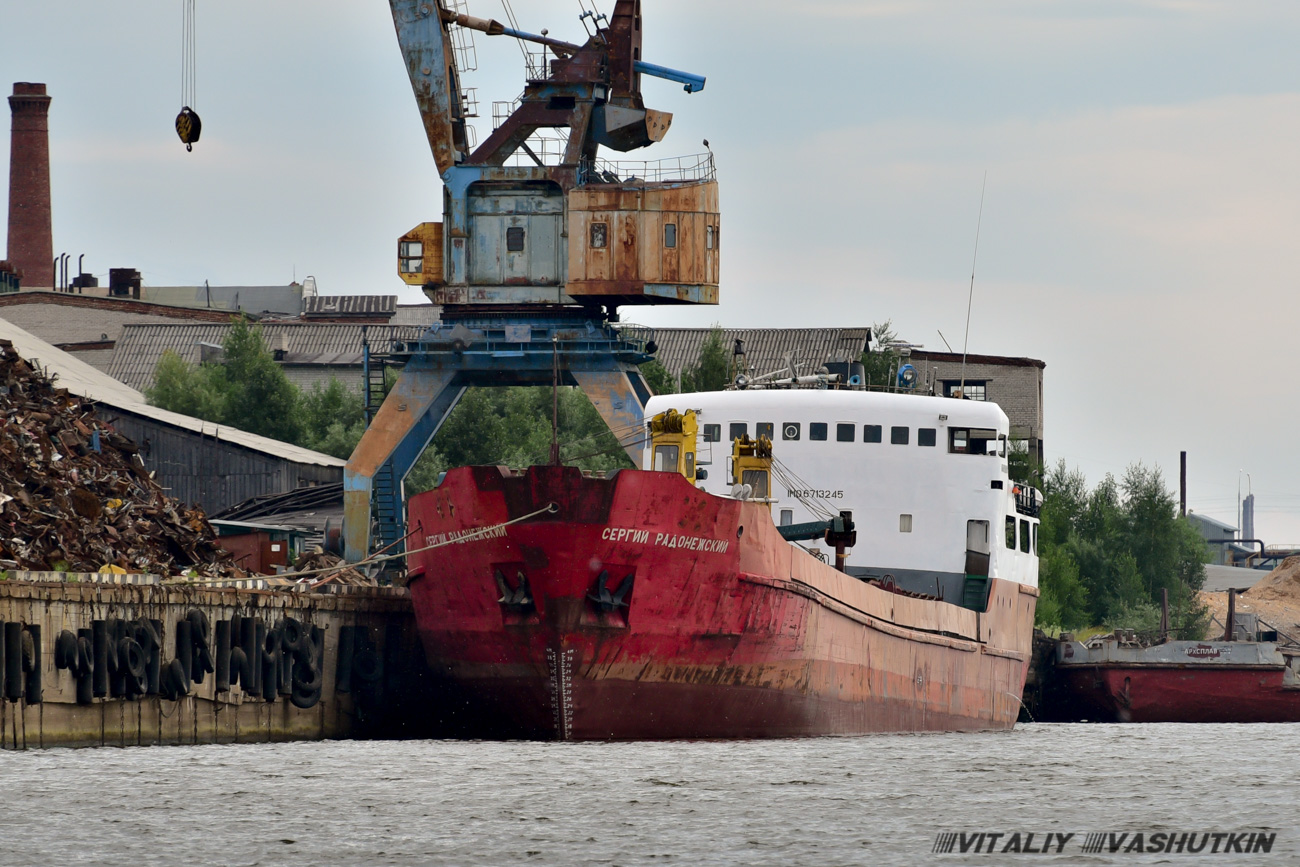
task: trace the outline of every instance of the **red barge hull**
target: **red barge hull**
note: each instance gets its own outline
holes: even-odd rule
[[[1061,642],[1057,648],[1055,672],[1058,699],[1065,709],[1064,718],[1108,722],[1196,722],[1229,723],[1300,722],[1300,683],[1296,671],[1296,656],[1281,651],[1275,643],[1247,641],[1173,641],[1145,648],[1121,644],[1112,638],[1087,644],[1070,641]]]
[[[409,585],[427,659],[452,690],[453,714],[467,731],[483,736],[571,740],[782,737],[912,731],[1006,729],[1016,721],[1029,657],[1036,589],[992,579],[987,610],[978,612],[936,600],[904,596],[841,573],[782,539],[764,505],[708,495],[675,474],[628,470],[610,479],[589,478],[573,467],[535,467],[519,475],[495,466],[451,470],[437,489],[412,498],[408,509],[411,549],[439,546],[410,555]]]

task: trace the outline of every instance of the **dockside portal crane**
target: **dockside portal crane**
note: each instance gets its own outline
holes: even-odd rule
[[[615,327],[618,306],[649,304],[717,304],[720,226],[713,154],[631,166],[600,159],[599,147],[627,152],[662,140],[672,115],[645,107],[639,87],[643,74],[675,81],[691,93],[704,89],[705,78],[642,61],[640,0],[617,0],[611,17],[584,12],[589,38],[579,45],[467,15],[456,0],[390,0],[397,35],[434,159],[444,183],[443,221],[423,223],[399,240],[399,274],[443,308],[442,320],[418,340],[392,349],[406,364],[345,467],[344,547],[347,561],[360,561],[375,544],[401,550],[405,537],[401,482],[468,387],[560,384],[580,387],[616,434],[640,433],[649,392],[637,365],[650,359],[654,347],[648,331]],[[530,53],[526,86],[518,105],[479,147],[471,147],[453,37],[457,28],[516,38],[541,49]],[[553,163],[528,143],[541,130],[568,130],[567,140]],[[638,465],[642,445],[636,437],[626,450]]]

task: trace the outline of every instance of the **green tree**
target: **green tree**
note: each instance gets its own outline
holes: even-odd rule
[[[547,462],[552,439],[552,390],[548,387],[514,387],[510,388],[470,388],[432,440],[445,466],[497,464],[520,467]],[[559,412],[559,441],[563,463],[598,472],[631,465],[619,442],[581,390],[563,386],[558,392]],[[619,431],[620,437],[640,436],[638,431]]]
[[[699,357],[694,365],[683,370],[681,381],[683,393],[722,390],[732,383],[731,357],[724,345],[723,329],[715,323],[701,348]]]
[[[1010,440],[1008,451],[1008,474],[1012,481],[1040,489],[1043,487],[1043,466],[1029,450],[1028,443],[1023,440]]]
[[[434,445],[430,444],[425,450],[412,468],[404,482],[404,490],[407,497],[433,489],[437,484],[440,477],[450,466]]]
[[[302,420],[299,414],[299,390],[290,382],[263,342],[260,326],[251,327],[242,319],[236,319],[223,343],[224,355],[223,369],[227,384],[224,422],[245,431],[292,443],[300,443],[303,433]]]
[[[640,365],[641,372],[653,394],[660,395],[676,393],[676,384],[672,374],[656,359]]]
[[[1060,462],[1044,479],[1045,498],[1040,529],[1040,624],[1073,628],[1089,623],[1151,631],[1158,624],[1160,599],[1167,592],[1174,631],[1189,638],[1200,638],[1207,616],[1195,593],[1203,584],[1208,551],[1196,531],[1176,512],[1174,499],[1158,470],[1134,463],[1119,481],[1109,474],[1090,492],[1083,476]]]
[[[219,423],[224,422],[225,392],[226,383],[224,377],[219,376],[212,365],[198,366],[187,363],[169,348],[164,353],[155,370],[153,385],[145,389],[146,398],[151,404],[176,412]]]
[[[891,372],[897,367],[898,354],[888,346],[899,339],[893,328],[892,321],[888,319],[881,323],[877,323],[872,326],[872,344],[875,348],[862,354],[860,360],[864,367],[867,386],[874,388],[893,385]]]
[[[362,396],[351,391],[332,375],[327,385],[316,384],[309,390],[302,393],[300,402],[302,429],[301,445],[340,458],[349,458],[364,432],[366,427]]]
[[[1040,596],[1036,610],[1036,625],[1045,628],[1056,628],[1070,630],[1082,628],[1091,622],[1088,606],[1087,589],[1080,578],[1078,566],[1065,548],[1058,546],[1042,546],[1040,538],[1039,583]]]
[[[156,369],[153,385],[146,390],[147,399],[154,405],[285,442],[306,444],[299,389],[290,382],[263,343],[260,327],[251,327],[242,319],[235,319],[223,345],[222,362],[190,365],[174,353],[165,353]]]

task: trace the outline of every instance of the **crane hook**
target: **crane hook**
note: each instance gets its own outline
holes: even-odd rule
[[[178,136],[186,146],[187,152],[192,151],[192,145],[199,140],[202,126],[200,116],[188,106],[184,106],[177,116],[175,126]]]

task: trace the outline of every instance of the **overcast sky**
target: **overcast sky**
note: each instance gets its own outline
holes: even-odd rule
[[[1137,461],[1160,467],[1176,492],[1179,450],[1189,451],[1189,507],[1235,524],[1239,478],[1257,494],[1257,532],[1269,543],[1300,542],[1300,408],[1296,387],[1300,201],[1300,4],[1247,0],[1018,0],[825,0],[818,2],[645,0],[645,59],[708,75],[706,90],[689,96],[672,83],[645,80],[646,103],[676,115],[666,142],[632,157],[697,153],[707,137],[717,157],[724,224],[721,305],[629,311],[625,318],[662,326],[842,326],[892,320],[901,335],[929,348],[962,347],[982,180],[987,176],[969,339],[970,352],[1034,357],[1046,361],[1046,452],[1097,479]],[[112,4],[8,2],[0,13],[0,84],[35,80],[49,84],[55,250],[85,255],[88,272],[136,266],[149,284],[281,284],[313,274],[324,293],[398,293],[406,303],[422,300],[395,277],[395,238],[422,220],[441,219],[440,189],[385,5],[375,0],[198,1],[197,105],[204,123],[201,142],[187,155],[171,127],[180,101],[181,4],[118,0]],[[478,35],[479,71],[465,75],[484,107],[479,139],[490,132],[491,101],[513,99],[522,88],[522,59],[513,41]],[[520,27],[580,42],[577,0],[515,0]],[[500,0],[470,0],[470,13],[501,18]]]

